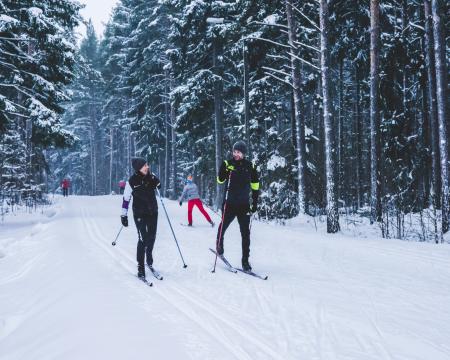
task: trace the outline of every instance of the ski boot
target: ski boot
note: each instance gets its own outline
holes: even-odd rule
[[[243,258],[242,261],[242,267],[243,271],[248,272],[252,270],[252,268],[248,260],[248,258]]]
[[[138,275],[137,273],[138,278],[143,279],[145,279],[145,269],[144,265],[138,265]]]

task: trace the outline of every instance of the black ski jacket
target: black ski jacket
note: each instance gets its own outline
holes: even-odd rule
[[[248,209],[249,203],[249,195],[251,189],[253,205],[257,203],[259,191],[259,177],[255,165],[246,159],[239,160],[237,161],[233,158],[226,160],[222,163],[217,178],[217,182],[221,184],[225,183],[225,188],[228,188],[228,178],[231,171],[231,176],[227,204],[238,206],[246,206]],[[224,203],[225,201],[225,191],[224,196]]]
[[[144,176],[139,172],[134,173],[127,182],[131,188],[131,194],[133,198],[133,213],[135,216],[151,214],[157,214],[158,210],[157,200],[156,199],[155,189],[161,187],[160,180],[153,174],[149,172],[148,174]],[[125,198],[126,193],[123,200],[128,201],[130,200]]]

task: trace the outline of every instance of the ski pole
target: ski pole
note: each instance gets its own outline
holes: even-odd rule
[[[202,200],[202,203],[210,210],[218,216],[221,217],[221,216],[218,212],[213,209],[208,205],[207,204],[206,202]]]
[[[216,266],[217,262],[218,252],[218,248],[220,247],[222,239],[223,227],[224,218],[226,210],[228,195],[230,184],[231,178],[231,174],[232,172],[230,171],[228,178],[227,186],[225,194],[224,208],[223,209],[220,227],[219,236],[219,237],[216,242],[216,253],[214,265],[212,272],[213,273],[215,273]]]
[[[165,212],[165,214],[171,230],[176,244],[181,258],[183,263],[183,268],[186,268],[187,266],[185,263],[177,240],[172,226],[166,209],[159,190],[160,189],[156,188],[157,191],[162,205]]]
[[[115,246],[118,238],[123,228],[123,225],[122,225],[115,239],[112,243],[112,246]]]
[[[254,218],[254,214],[252,214],[250,218],[249,228],[249,232],[251,232],[252,224]]]

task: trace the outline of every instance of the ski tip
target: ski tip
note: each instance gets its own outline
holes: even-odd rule
[[[262,280],[266,280],[268,279],[268,275],[260,275],[251,271],[244,271],[243,269],[239,268],[237,270],[245,274],[247,274],[253,276]]]

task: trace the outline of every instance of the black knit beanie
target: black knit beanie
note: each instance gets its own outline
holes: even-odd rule
[[[239,151],[243,154],[245,155],[247,150],[247,147],[244,141],[240,140],[233,145],[233,151],[235,150]]]
[[[139,172],[139,170],[148,162],[145,159],[141,158],[133,158],[131,161],[133,169],[137,172]]]

